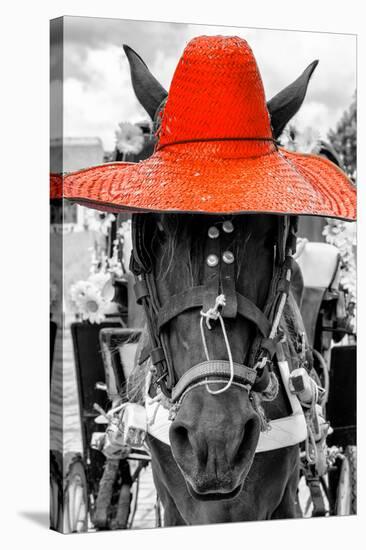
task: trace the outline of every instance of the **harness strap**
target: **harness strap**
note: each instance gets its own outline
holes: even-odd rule
[[[233,237],[232,233],[226,233],[223,231],[220,241],[222,252],[222,260],[220,266],[220,271],[221,293],[225,295],[225,304],[222,309],[221,314],[223,318],[228,318],[235,319],[237,315],[238,309],[235,280],[236,264],[234,254],[232,249],[233,247],[232,243]],[[233,256],[230,258],[230,254]]]
[[[272,359],[275,354],[277,353],[278,349],[278,345],[283,336],[283,333],[279,332],[274,338],[263,338],[261,342],[261,347],[267,351],[270,359]]]
[[[258,328],[263,336],[266,337],[270,335],[271,325],[268,319],[264,313],[250,300],[244,296],[237,292],[238,308],[238,312],[245,318],[253,322]]]
[[[215,300],[219,293],[220,285],[220,239],[216,238],[206,238],[204,253],[206,260],[204,264],[204,282],[203,307],[205,311],[209,309],[213,305]],[[212,259],[212,262],[208,261]],[[216,262],[213,260],[216,259]]]
[[[149,280],[148,274],[142,273],[136,276],[136,287],[139,294],[139,302],[142,306],[144,310],[147,323],[150,343],[149,355],[151,356],[153,364],[155,368],[155,377],[159,382],[160,387],[165,396],[170,397],[170,389],[174,383],[174,373],[170,360],[169,351],[163,336],[158,334],[154,327],[154,321],[159,305],[156,301],[156,293]]]
[[[269,371],[267,367],[263,368],[258,376],[258,370],[255,382],[252,387],[252,391],[259,393],[260,393],[267,389],[269,385],[270,381],[270,375]]]
[[[217,378],[217,382],[222,382],[222,378],[226,379],[230,378],[230,366],[229,361],[214,360],[210,361],[206,361],[194,366],[183,374],[173,389],[172,394],[172,402],[177,402],[185,390],[196,382],[210,377],[211,378],[210,382],[214,382]],[[257,374],[256,371],[244,365],[233,363],[234,373],[234,380],[251,386],[254,382]]]
[[[305,472],[305,476],[307,485],[310,491],[312,503],[313,503],[313,508],[312,517],[323,517],[326,515],[326,511],[325,504],[321,488],[321,484],[319,476],[313,474],[309,472]]]
[[[204,298],[206,290],[205,286],[197,286],[185,290],[178,294],[171,296],[168,301],[160,308],[157,317],[157,329],[159,333],[163,326],[180,314],[187,310],[204,306]],[[264,337],[268,337],[271,327],[267,318],[261,310],[250,300],[239,293],[236,293],[237,305],[237,312],[243,317],[253,322],[258,328]]]
[[[296,249],[296,236],[298,220],[296,216],[279,217],[278,224],[278,232],[274,268],[273,274],[263,313],[271,325],[278,323],[277,313],[281,310],[281,317],[283,308],[290,290],[291,278],[291,273],[294,261],[291,257],[291,253]],[[249,364],[254,364],[259,354],[264,352],[270,355],[273,350],[271,341],[264,342],[260,335],[257,335],[252,345],[249,360]],[[274,340],[275,334],[271,334],[269,340]]]
[[[163,326],[169,322],[174,318],[183,312],[195,308],[202,307],[205,290],[205,286],[197,286],[186,289],[180,293],[169,297],[169,299],[166,303],[162,305],[158,313],[157,320],[157,329],[159,333]]]

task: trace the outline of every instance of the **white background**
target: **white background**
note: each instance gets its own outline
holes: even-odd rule
[[[127,548],[208,548],[243,549],[249,547],[272,549],[361,548],[365,519],[365,454],[362,433],[365,429],[365,356],[363,315],[365,270],[364,234],[366,172],[365,165],[365,109],[366,33],[361,0],[333,1],[291,0],[250,2],[199,2],[195,0],[169,3],[155,0],[127,2],[66,0],[48,2],[13,2],[2,3],[1,18],[1,115],[0,119],[1,155],[1,267],[0,290],[1,348],[0,405],[1,425],[0,482],[1,524],[0,535],[2,548],[97,548],[104,547]],[[358,372],[359,414],[359,514],[357,518],[299,520],[135,532],[120,532],[64,536],[48,531],[48,393],[49,389],[48,340],[48,63],[49,19],[63,15],[78,15],[273,28],[358,33],[358,95],[359,161],[358,165],[359,237],[358,275],[359,285],[359,368]]]

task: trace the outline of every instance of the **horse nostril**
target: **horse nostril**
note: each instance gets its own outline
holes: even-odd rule
[[[174,421],[170,429],[170,439],[173,446],[181,451],[189,449],[191,446],[188,428],[183,424]]]
[[[174,439],[178,442],[184,443],[190,440],[189,439],[188,431],[184,426],[180,425],[177,425],[172,432],[173,434],[174,432]]]
[[[184,424],[179,423],[175,421],[171,426],[170,431],[170,438],[173,454],[175,450],[181,457],[184,457],[184,460],[191,460],[193,456],[193,442],[194,436]]]

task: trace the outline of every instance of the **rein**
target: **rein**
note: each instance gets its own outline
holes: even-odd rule
[[[205,255],[209,273],[204,285],[191,287],[169,298],[167,302],[161,305],[159,301],[153,270],[153,261],[151,255],[151,240],[155,222],[149,214],[132,214],[132,236],[133,248],[130,267],[135,277],[135,291],[137,303],[143,306],[145,312],[151,347],[149,353],[151,360],[152,385],[171,401],[172,407],[177,407],[190,390],[200,385],[205,385],[210,394],[216,395],[225,391],[233,384],[250,392],[264,393],[269,387],[273,378],[272,360],[279,347],[282,336],[278,329],[290,288],[292,268],[292,255],[296,249],[297,218],[293,216],[278,217],[278,233],[275,248],[275,257],[274,268],[266,303],[263,311],[252,301],[236,291],[234,271],[234,256],[229,249],[229,236],[234,230],[232,222],[223,222],[222,239],[218,238],[217,228],[213,226],[209,230],[205,246]],[[166,332],[166,328],[170,321],[183,312],[200,307],[200,330],[206,361],[192,367],[177,381],[172,362]],[[250,351],[249,366],[234,363],[224,323],[224,318],[235,319],[239,315],[256,325],[257,333]],[[209,357],[205,333],[205,329],[211,330],[211,321],[220,321],[228,355],[228,361],[216,360]],[[211,383],[225,383],[223,387],[215,391],[209,388]],[[143,360],[139,363],[146,361],[147,355],[143,354]],[[221,254],[220,246],[226,250]]]

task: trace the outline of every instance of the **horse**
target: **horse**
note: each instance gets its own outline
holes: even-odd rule
[[[149,214],[133,214],[135,237],[132,266],[138,282],[141,271],[133,263],[149,263],[149,293],[167,310],[174,308],[175,297],[188,295],[192,289],[206,288],[203,305],[201,297],[189,301],[189,307],[177,307],[174,314],[168,314],[163,327],[163,347],[171,366],[169,377],[177,382],[186,379],[193,365],[202,365],[211,358],[219,364],[251,364],[257,354],[261,320],[273,307],[273,282],[278,271],[278,256],[282,254],[292,223],[289,216],[253,213],[228,216],[201,214]],[[169,427],[169,446],[149,433],[147,440],[151,455],[154,482],[164,509],[164,526],[202,524],[299,517],[297,497],[300,459],[298,443],[262,452],[256,452],[261,432],[268,427],[268,422],[290,415],[289,399],[280,373],[279,362],[274,355],[271,368],[272,394],[267,396],[263,388],[251,392],[245,383],[235,382],[232,370],[229,382],[218,378],[201,380],[183,388]],[[150,72],[143,60],[129,46],[123,46],[130,64],[133,88],[138,99],[158,127],[168,94]],[[318,62],[313,62],[296,80],[267,103],[274,136],[276,140],[303,102],[310,77]],[[280,323],[282,342],[280,347],[291,371],[299,365],[299,336],[305,333],[297,302],[290,288]],[[217,301],[218,276],[229,303]],[[246,298],[246,314],[238,315],[237,296]],[[147,309],[147,320],[151,333],[157,328],[152,325],[152,312]],[[154,372],[160,381],[168,373]],[[137,298],[142,304],[144,295],[140,288]],[[153,398],[157,389],[152,385],[149,393]]]

